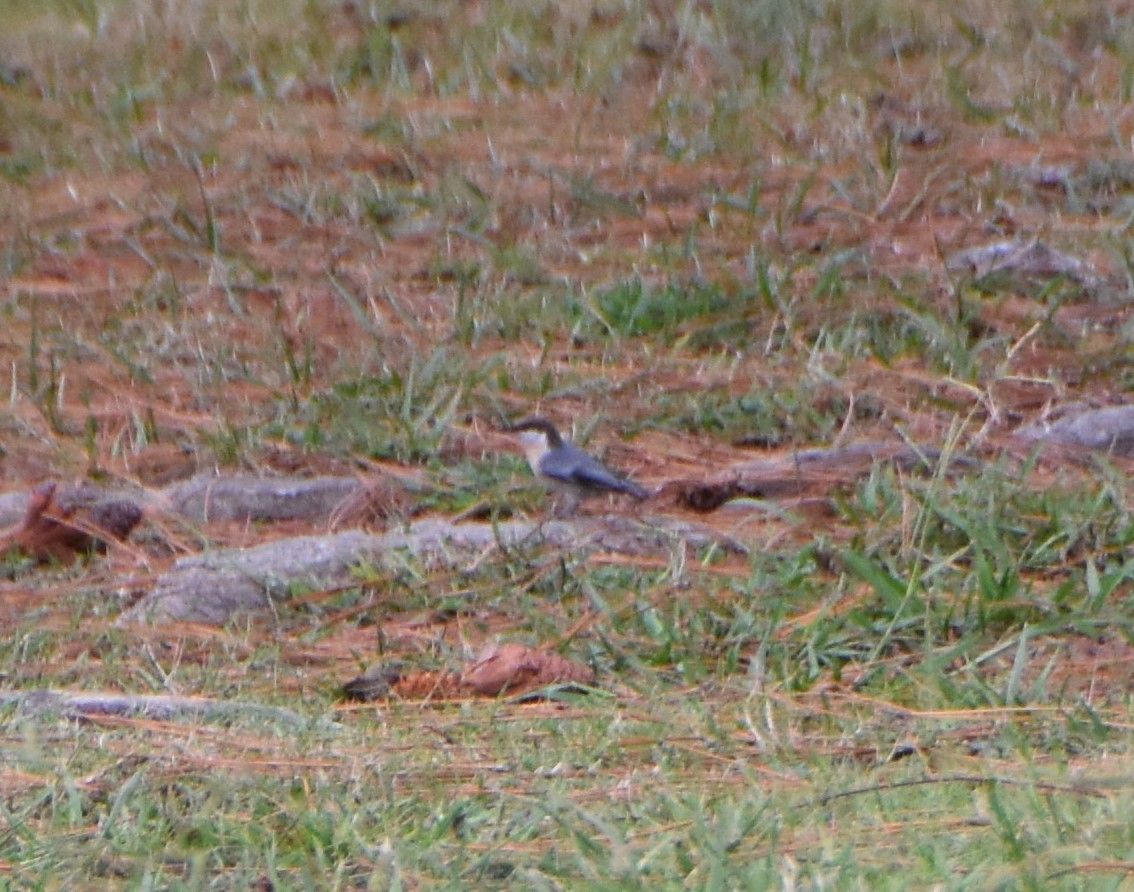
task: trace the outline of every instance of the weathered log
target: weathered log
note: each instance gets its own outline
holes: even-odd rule
[[[288,709],[244,702],[164,695],[133,695],[105,692],[35,690],[33,691],[0,693],[0,705],[13,706],[22,712],[33,716],[60,715],[77,718],[107,715],[165,720],[187,718],[208,722],[244,717],[260,720],[272,720],[296,729],[311,725],[310,720]]]
[[[165,489],[164,500],[171,511],[196,522],[223,521],[249,522],[294,520],[325,521],[339,505],[355,493],[363,485],[359,479],[352,477],[278,478],[245,475],[227,476],[201,475]]]
[[[890,464],[906,472],[929,471],[944,458],[941,450],[933,448],[918,449],[898,442],[860,442],[837,448],[800,451],[738,463],[706,477],[671,481],[662,489],[684,507],[704,513],[718,509],[728,501],[739,498],[760,499],[811,499],[830,495],[839,488],[850,485],[880,464]],[[948,459],[950,470],[964,469],[976,463],[965,456],[950,455]]]
[[[442,518],[428,518],[378,536],[359,531],[281,539],[248,548],[221,549],[180,559],[160,579],[152,591],[120,617],[119,623],[177,620],[221,625],[237,614],[264,611],[298,591],[322,590],[354,584],[354,569],[361,564],[396,566],[405,552],[424,564],[454,566],[496,547],[513,548],[528,544],[544,544],[567,549],[634,554],[668,554],[675,545],[699,548],[715,545],[736,552],[742,547],[706,528],[666,518],[651,524],[624,517],[598,517],[538,524],[526,521],[454,524]]]
[[[1134,404],[1102,408],[1069,407],[1061,417],[1053,421],[1043,421],[1023,427],[1016,432],[1023,440],[1077,447],[1128,457],[1134,456]]]

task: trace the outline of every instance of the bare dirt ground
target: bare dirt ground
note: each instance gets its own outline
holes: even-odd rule
[[[851,257],[838,271],[845,304],[866,314],[895,311],[894,297],[878,284],[919,277],[926,307],[947,306],[956,282],[944,259],[964,248],[1021,233],[1055,232],[1060,242],[1104,274],[1122,279],[1097,234],[1112,223],[1093,208],[1067,209],[1068,184],[1105,160],[1123,156],[1130,118],[1086,107],[1066,111],[1070,136],[1009,136],[937,99],[902,94],[902,84],[917,85],[916,71],[890,72],[894,87],[810,126],[790,104],[771,112],[753,141],[766,148],[760,165],[712,152],[692,164],[663,143],[656,105],[647,99],[666,66],[647,46],[609,96],[505,86],[491,101],[429,98],[424,68],[410,76],[422,86],[422,96],[352,93],[347,101],[325,81],[300,79],[282,90],[270,106],[253,97],[187,96],[172,104],[140,107],[131,146],[144,163],[120,170],[91,170],[87,165],[33,178],[8,190],[0,236],[21,257],[4,286],[3,366],[11,372],[0,479],[9,491],[88,475],[152,488],[221,466],[272,475],[378,471],[337,455],[266,436],[218,453],[215,442],[245,427],[266,424],[283,402],[299,403],[334,386],[342,369],[406,369],[413,358],[447,343],[466,368],[535,369],[549,380],[567,382],[542,401],[503,387],[496,410],[470,395],[468,409],[455,417],[440,455],[449,463],[487,460],[511,446],[496,433],[502,417],[539,409],[569,425],[571,419],[603,418],[617,430],[647,426],[621,443],[600,427],[608,461],[654,485],[783,452],[737,446],[687,426],[676,432],[650,423],[652,401],[703,392],[736,396],[789,386],[800,370],[771,346],[823,324],[822,306],[796,308],[790,331],[776,310],[751,317],[742,361],[726,367],[703,352],[670,352],[655,364],[651,350],[629,344],[615,360],[608,350],[533,329],[516,336],[480,319],[474,339],[456,339],[456,308],[478,277],[501,282],[495,300],[565,300],[562,283],[589,290],[624,278],[632,266],[645,282],[679,276],[743,282],[750,277],[753,247],[792,264],[792,258]],[[997,372],[980,387],[928,366],[918,356],[841,361],[812,348],[815,361],[832,369],[828,385],[809,394],[818,404],[832,400],[850,411],[831,439],[896,441],[895,432],[923,444],[942,446],[956,418],[981,426],[981,448],[995,453],[999,438],[1047,405],[1115,402],[1122,386],[1111,369],[1131,315],[1127,300],[1065,300],[1054,308],[1014,289],[977,301],[963,324],[982,334],[997,333],[1011,345]],[[177,530],[158,528],[132,548],[115,548],[65,584],[136,588],[199,546]],[[842,535],[833,517],[788,524],[769,514],[685,514],[751,544]],[[847,143],[865,133],[872,146],[888,139],[902,151],[890,178],[867,187]],[[7,622],[37,603],[47,623],[68,623],[34,575],[3,585]],[[322,530],[322,525],[250,529],[208,525],[194,532],[215,547]],[[776,218],[755,218],[724,199],[757,192]],[[798,261],[793,287],[803,295],[822,275],[820,263]],[[366,202],[364,186],[391,199],[348,213],[328,210],[334,201]],[[656,246],[695,244],[695,249],[660,269]],[[357,629],[344,630],[343,663],[357,647]]]
[[[945,721],[908,750],[976,760],[979,741],[1003,732],[1020,689],[1066,699],[1101,708],[1126,701],[1134,658],[1125,627],[1063,614],[1064,602],[1122,611],[1128,594],[1129,456],[1121,449],[1034,451],[1018,430],[1061,412],[1124,405],[1130,388],[1131,67],[1117,48],[1126,6],[1026,17],[1000,5],[902,16],[862,35],[838,14],[774,48],[723,23],[729,4],[559,4],[534,26],[510,4],[471,2],[376,13],[357,3],[309,4],[295,24],[265,16],[239,35],[178,10],[29,26],[0,46],[0,363],[7,384],[0,419],[0,492],[24,493],[49,480],[133,491],[146,514],[127,540],[66,567],[8,554],[0,587],[0,622],[13,631],[5,689],[172,691],[215,698],[264,689],[273,702],[336,704],[339,687],[376,659],[409,665],[408,702],[466,698],[452,654],[474,655],[512,639],[577,658],[586,641],[606,662],[595,683],[624,697],[629,722],[649,714],[653,698],[618,672],[653,678],[676,703],[746,705],[764,660],[778,642],[794,641],[768,709],[791,710],[793,745],[834,765],[888,758],[883,745],[828,728],[807,736],[818,717],[892,731],[910,718]],[[485,523],[540,517],[544,504],[503,425],[539,411],[615,467],[662,493],[642,506],[598,501],[585,514],[685,522],[749,550],[603,550],[538,559],[504,548],[443,565],[364,566],[348,585],[296,590],[277,606],[221,627],[188,622],[119,624],[180,558],[355,527],[378,533],[431,517]],[[283,478],[354,477],[375,487],[371,501],[309,520],[204,519],[169,509],[170,487],[207,473]],[[1058,252],[1056,268],[1001,269],[986,277],[957,259],[964,250],[1041,242]],[[911,669],[922,660],[935,679],[1005,693],[1005,712],[940,709]],[[938,640],[881,650],[916,595]],[[697,502],[683,483],[743,477],[751,484],[726,505]],[[706,786],[730,787],[711,743],[684,742]],[[471,798],[496,756],[488,746],[451,771]],[[644,627],[605,627],[655,610],[674,626],[664,647]],[[459,717],[426,723],[440,751],[458,753]],[[928,452],[927,468],[845,451],[864,443],[887,454]],[[606,604],[583,570],[618,578],[626,603]],[[842,638],[805,633],[851,615],[867,617]],[[132,730],[178,740],[184,730],[139,718]],[[801,774],[759,764],[769,781],[804,789]],[[833,449],[843,459],[816,469],[799,456],[807,449]],[[259,740],[265,777],[292,767]],[[227,751],[182,771],[241,768]],[[723,734],[735,747],[755,746],[737,717]],[[620,742],[619,760],[654,745],[648,734]],[[0,780],[24,792],[43,782],[10,772]],[[593,47],[619,39],[605,75]],[[565,721],[587,709],[537,704]],[[779,578],[755,558],[784,556]],[[1068,764],[1056,743],[1043,764]],[[937,511],[941,491],[965,497]]]
[[[1063,104],[1060,132],[1015,127],[993,84],[982,85],[989,108],[969,108],[934,85],[921,57],[889,60],[881,86],[809,107],[797,94],[736,123],[728,151],[677,151],[683,131],[707,132],[708,106],[668,119],[654,96],[677,69],[686,88],[709,97],[724,75],[705,52],[642,40],[611,90],[597,96],[554,85],[533,91],[505,65],[491,100],[437,96],[426,59],[443,26],[427,18],[411,25],[425,49],[406,60],[413,94],[341,89],[318,74],[287,79],[270,97],[193,90],[158,105],[139,98],[127,139],[135,164],[98,162],[103,136],[72,129],[78,162],[7,186],[0,240],[17,259],[0,285],[6,313],[0,355],[9,375],[0,480],[7,491],[25,491],[47,478],[95,478],[151,490],[212,469],[280,475],[424,476],[426,462],[353,455],[340,441],[323,450],[299,408],[347,376],[400,374],[442,345],[457,368],[497,368],[462,394],[434,458],[446,465],[490,461],[509,446],[500,422],[539,409],[568,427],[595,418],[592,443],[614,465],[654,486],[807,447],[906,440],[942,448],[963,419],[976,455],[989,461],[1009,449],[1007,434],[1064,402],[1110,405],[1124,399],[1129,302],[1120,250],[1105,237],[1130,186],[1123,177],[1134,120],[1130,109]],[[754,257],[770,259],[773,272],[791,271],[784,294],[741,316],[745,335],[722,349],[684,347],[698,321],[681,322],[668,343],[626,337],[616,351],[539,317],[549,306],[635,275],[646,283],[720,281],[727,291],[755,278]],[[58,580],[49,570],[23,571],[0,588],[6,624],[35,611],[46,628],[73,626],[67,589],[98,588],[128,604],[183,553],[325,531],[325,524],[180,526],[159,515],[145,522],[142,536]],[[947,258],[966,248],[1039,235],[1092,267],[1103,286],[1051,301],[1018,284],[962,300]],[[831,314],[886,320],[904,312],[894,286],[913,281],[925,314],[956,322],[959,355],[985,340],[999,352],[976,369],[900,346],[885,358],[841,355],[821,338]],[[754,392],[794,392],[807,367],[823,372],[799,400],[837,421],[824,432],[780,430],[774,436],[660,422],[654,407],[740,399]],[[658,509],[764,549],[853,534],[822,506],[805,517],[737,511],[696,513],[671,500]],[[316,662],[345,677],[374,632],[346,624],[311,646],[285,640],[286,659]],[[1116,62],[1069,37],[1062,49],[1099,83],[1119,83]],[[337,7],[328,31],[344,42],[358,37],[353,6]],[[1036,488],[1091,471],[1073,464],[1033,468]],[[118,616],[113,610],[82,622],[86,642],[95,642]],[[207,644],[216,631],[178,627],[160,632]],[[1091,648],[1071,648],[1060,657],[1073,677]],[[742,199],[755,195],[764,213],[747,212]],[[818,496],[854,481],[836,475]],[[475,637],[489,639],[501,631],[494,620]],[[172,41],[170,66],[187,49]],[[276,640],[272,622],[254,633]]]

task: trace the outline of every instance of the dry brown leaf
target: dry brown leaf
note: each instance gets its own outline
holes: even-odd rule
[[[592,684],[595,678],[593,669],[555,653],[528,647],[515,642],[501,645],[491,645],[461,675],[461,686],[483,696],[496,696],[502,693],[516,694],[558,683]]]

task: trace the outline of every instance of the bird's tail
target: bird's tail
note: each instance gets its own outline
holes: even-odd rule
[[[634,482],[629,480],[622,480],[622,491],[632,496],[636,499],[640,501],[650,498],[654,493],[648,490]]]

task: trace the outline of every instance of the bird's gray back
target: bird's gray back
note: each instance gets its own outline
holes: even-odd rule
[[[603,488],[631,494],[642,499],[648,494],[638,485],[619,476],[593,457],[569,442],[565,442],[562,447],[546,454],[541,461],[541,471],[549,477],[566,482],[597,488]]]

